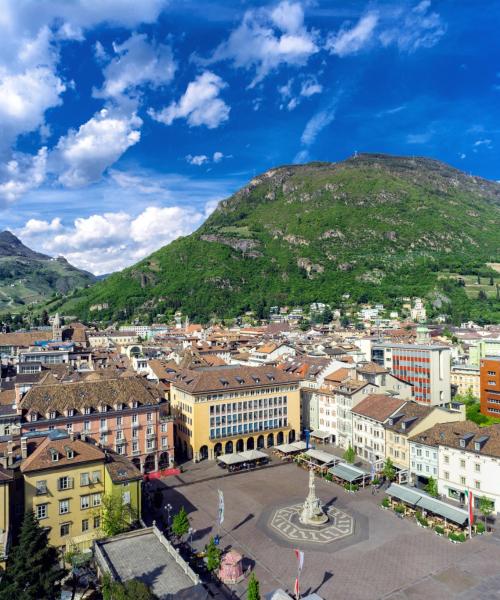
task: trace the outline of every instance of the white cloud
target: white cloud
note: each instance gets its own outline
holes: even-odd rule
[[[431,138],[432,136],[432,132],[428,131],[426,132],[414,134],[408,134],[406,137],[406,142],[409,144],[424,144],[428,142]]]
[[[200,166],[208,162],[209,162],[209,157],[205,155],[194,155],[194,156],[189,154],[185,157],[187,162],[192,165]]]
[[[411,9],[402,8],[398,10],[391,20],[380,34],[380,40],[383,46],[396,45],[400,51],[409,52],[413,52],[421,48],[429,48],[437,44],[442,37],[446,32],[447,28],[445,24],[438,13],[430,11],[431,3],[429,0],[424,0]]]
[[[215,151],[213,155],[213,161],[214,163],[218,163],[224,158],[224,154],[222,152],[218,151]]]
[[[343,57],[357,53],[371,46],[378,44],[384,47],[395,46],[402,52],[413,52],[421,48],[429,48],[435,45],[445,33],[447,29],[439,14],[431,10],[431,1],[424,0],[413,6],[402,3],[399,5],[387,7],[380,6],[377,10],[372,10],[361,17],[354,25],[350,22],[344,22],[339,31],[328,36],[325,46],[332,54]]]
[[[490,139],[484,138],[486,139],[480,139],[474,142],[474,147],[484,146],[489,147],[491,147],[492,143],[492,140]]]
[[[305,97],[310,97],[323,91],[322,85],[318,83],[315,79],[308,79],[302,83],[300,94]]]
[[[336,107],[336,103],[332,106],[318,112],[308,121],[301,137],[301,143],[306,146],[312,145],[321,131],[333,121],[335,117]]]
[[[376,27],[379,20],[379,15],[375,12],[371,12],[360,18],[357,24],[350,28],[347,24],[342,25],[340,31],[336,34],[329,36],[325,47],[332,53],[342,57],[359,52],[363,48],[369,43],[373,36]]]
[[[185,118],[191,127],[204,125],[211,129],[216,128],[229,118],[230,107],[218,95],[227,85],[219,76],[209,71],[205,71],[194,80],[188,84],[186,91],[178,102],[172,102],[169,106],[158,112],[151,109],[147,112],[152,118],[167,125],[171,125],[174,120],[180,118]]]
[[[204,211],[178,206],[165,207],[149,206],[134,216],[124,211],[93,214],[88,217],[75,219],[71,226],[63,227],[59,218],[55,218],[50,222],[31,219],[18,233],[25,242],[39,248],[52,255],[63,255],[74,265],[91,271],[97,274],[106,273],[120,269],[143,258],[164,245],[181,236],[187,235],[200,225],[214,207],[211,202]],[[50,231],[56,235],[47,236]]]
[[[121,157],[125,151],[140,140],[140,128],[143,121],[135,115],[129,116],[113,115],[104,108],[76,131],[70,131],[66,136],[61,138],[57,145],[57,152],[63,164],[63,171],[59,177],[59,182],[68,187],[80,187],[98,181],[104,171]]]
[[[297,163],[304,162],[309,159],[309,149],[315,142],[317,137],[321,132],[325,128],[332,123],[335,118],[337,105],[342,92],[340,90],[330,102],[327,107],[317,112],[307,123],[303,131],[301,138],[302,149],[295,155],[294,162]]]
[[[95,97],[118,98],[123,94],[143,85],[148,85],[154,88],[164,85],[172,80],[176,69],[176,64],[173,58],[171,47],[164,45],[149,44],[146,34],[133,34],[124,43],[114,46],[115,56],[103,70],[105,79],[102,89],[94,92]],[[100,59],[105,59],[104,47],[95,45],[95,50]]]
[[[201,62],[209,63],[227,60],[231,61],[236,68],[255,69],[256,74],[250,85],[252,87],[265,78],[268,73],[282,65],[305,65],[309,57],[319,51],[316,32],[305,27],[303,9],[300,3],[284,0],[273,8],[267,7],[248,10],[245,14],[241,23],[230,35],[226,41],[219,45],[209,59]]]
[[[42,147],[35,156],[19,153],[15,153],[12,159],[6,164],[0,167],[0,205],[2,201],[13,202],[30,190],[38,187],[45,181],[47,165],[47,147]]]
[[[35,234],[46,233],[51,232],[58,231],[62,228],[61,219],[58,217],[54,217],[51,221],[47,221],[35,219],[28,220],[21,232],[22,235],[29,236]]]

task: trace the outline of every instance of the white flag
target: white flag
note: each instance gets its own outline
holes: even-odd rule
[[[304,561],[304,552],[298,549],[295,549],[294,551],[297,559],[298,564],[298,568],[299,574],[302,570]]]
[[[224,498],[222,490],[218,490],[219,500],[219,523],[221,526],[224,520]]]

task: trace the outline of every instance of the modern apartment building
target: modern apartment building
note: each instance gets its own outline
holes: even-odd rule
[[[377,342],[372,345],[372,361],[389,369],[394,376],[413,384],[413,400],[428,406],[434,406],[449,403],[451,398],[450,389],[450,369],[451,351],[449,347],[445,346],[426,344],[397,344],[390,342]]]
[[[175,420],[176,449],[193,460],[213,459],[219,454],[237,452],[257,448],[269,447],[294,440],[300,437],[300,377],[273,367],[234,367],[215,367],[184,371],[177,374],[171,383],[170,395],[172,410]]]
[[[455,386],[458,394],[463,395],[472,394],[475,398],[480,398],[480,373],[479,366],[462,364],[458,364],[451,367],[450,378],[450,383]]]
[[[488,416],[500,418],[500,356],[496,357],[488,357],[483,358],[480,362],[480,394],[481,412]]]

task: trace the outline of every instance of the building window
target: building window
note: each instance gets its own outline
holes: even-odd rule
[[[480,481],[476,481],[474,482],[475,488],[475,489],[480,490],[481,488],[481,486]]]
[[[95,516],[93,520],[93,524],[95,530],[96,529],[100,528],[100,516]]]
[[[90,496],[88,495],[84,495],[86,496],[81,496],[81,509],[84,510],[89,508],[90,506]]]
[[[82,532],[85,532],[89,530],[89,520],[87,519],[83,519],[82,522]]]
[[[101,479],[101,472],[99,471],[93,471],[92,474],[92,483],[99,483]]]
[[[481,468],[480,464],[479,463],[475,463],[475,472],[480,472]]]
[[[69,509],[69,500],[67,499],[65,500],[63,500],[59,501],[59,514],[67,514],[70,512]]]
[[[38,505],[37,505],[35,510],[36,518],[40,520],[48,517],[48,504],[40,504]]]
[[[63,490],[72,489],[73,487],[73,478],[68,476],[63,476],[65,477],[60,477],[58,480],[58,489],[59,491]]]
[[[95,494],[92,494],[92,506],[95,507],[100,506],[101,504],[101,494],[99,493]]]
[[[149,412],[148,414],[147,412],[147,420],[148,422],[152,422],[153,420],[153,413]]]
[[[449,480],[449,473],[448,471],[444,471],[443,475],[445,480]]]
[[[132,452],[138,452],[138,443],[137,441],[133,441],[132,444]]]
[[[90,482],[89,473],[81,473],[80,476],[80,485],[83,486],[88,486]]]
[[[164,433],[167,431],[167,424],[165,423],[161,423],[161,432]]]
[[[461,459],[460,462],[460,467],[463,469],[465,469],[466,465],[466,461],[463,459]]]
[[[92,430],[91,429],[91,422],[89,420],[85,420],[83,424],[83,430],[84,432]]]
[[[466,484],[466,478],[463,476],[461,476],[460,479],[460,483],[465,486]]]
[[[70,532],[70,524],[68,523],[62,523],[60,527],[60,536],[63,537],[68,536]]]
[[[162,436],[161,441],[162,448],[167,448],[168,446],[168,439],[165,437],[163,437]]]
[[[133,414],[132,417],[132,424],[137,424],[138,422],[138,416],[137,414]]]
[[[449,464],[449,457],[450,456],[446,455],[444,457],[444,462],[445,464]]]
[[[36,494],[39,495],[46,494],[48,490],[47,489],[47,484],[46,480],[41,480],[36,482]]]

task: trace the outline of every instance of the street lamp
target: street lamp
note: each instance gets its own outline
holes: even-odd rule
[[[170,514],[173,507],[172,506],[169,502],[165,507],[164,507],[167,512],[167,528],[170,528]]]

